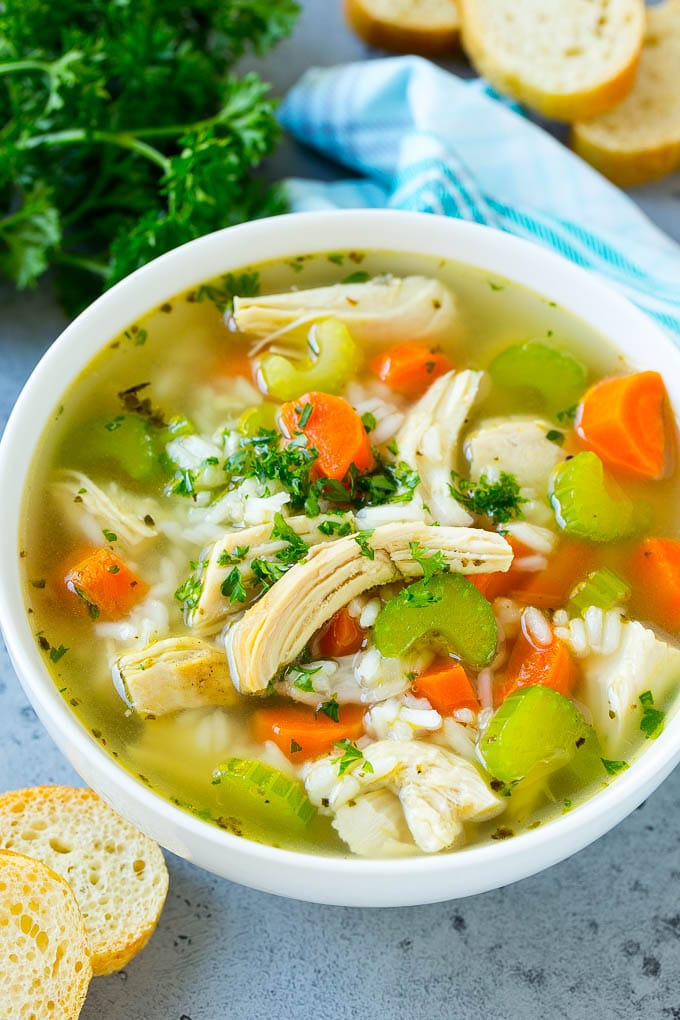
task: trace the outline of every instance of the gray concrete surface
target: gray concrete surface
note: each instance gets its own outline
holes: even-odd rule
[[[680,771],[676,771],[644,805],[596,844],[549,871],[508,888],[460,901],[409,909],[371,910],[324,907],[283,900],[227,883],[168,855],[171,881],[167,905],[151,944],[123,973],[94,980],[82,1017],[86,1020],[364,1020],[511,1020],[680,1018]],[[39,725],[0,646],[0,791],[38,783],[79,783],[78,778]],[[64,321],[47,287],[26,296],[0,290],[0,423],[2,427],[23,382]],[[296,35],[263,64],[280,93],[309,65],[371,56],[343,27],[336,0],[307,0]],[[635,197],[659,224],[680,240],[680,177],[635,192]],[[333,168],[287,144],[273,163],[272,172],[332,176]]]

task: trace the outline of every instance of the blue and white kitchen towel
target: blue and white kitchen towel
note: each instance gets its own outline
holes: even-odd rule
[[[379,207],[431,212],[487,224],[537,242],[602,275],[659,322],[680,342],[680,247],[653,225],[631,200],[546,132],[522,116],[520,108],[499,98],[483,80],[465,81],[420,58],[407,56],[308,71],[288,95],[279,111],[280,122],[294,137],[362,176],[353,180],[322,182],[295,179],[288,182],[289,197],[295,211],[335,208]]]

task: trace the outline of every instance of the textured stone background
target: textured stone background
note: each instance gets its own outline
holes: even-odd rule
[[[125,972],[93,981],[82,1020],[340,1020],[365,1017],[374,1020],[525,1020],[638,1018],[680,1018],[680,772],[676,771],[646,803],[595,845],[544,873],[510,887],[466,900],[416,908],[376,910],[319,906],[283,900],[227,883],[168,854],[171,882],[168,901],[153,941]],[[0,791],[39,783],[80,783],[38,723],[0,645]],[[4,422],[27,375],[64,323],[47,290],[21,297],[0,290],[0,426]],[[304,14],[294,37],[263,65],[280,93],[309,65],[361,58],[369,55],[343,26],[337,0],[303,0]],[[635,192],[635,196],[654,219],[680,241],[680,177]],[[332,176],[332,168],[288,144],[277,157],[272,172]]]

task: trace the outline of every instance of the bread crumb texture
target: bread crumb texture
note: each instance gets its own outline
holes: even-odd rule
[[[635,86],[626,98],[610,112],[595,119],[578,123],[573,126],[572,143],[576,151],[617,184],[627,186],[643,183],[680,168],[680,0],[667,0],[661,5],[649,8],[647,30]]]
[[[0,1015],[8,1020],[75,1020],[80,1013],[92,974],[84,921],[71,888],[62,878],[44,864],[21,854],[0,851]]]
[[[85,922],[93,974],[102,975],[121,969],[144,947],[155,928],[165,900],[168,886],[168,874],[160,847],[119,816],[93,790],[54,786],[45,786],[11,792],[0,797],[0,849],[20,852],[41,861],[67,881],[72,889]]]
[[[477,0],[458,0],[461,18],[463,44],[475,66],[499,90],[534,108],[545,116],[569,121],[598,115],[620,102],[633,86],[645,29],[645,6],[642,0]]]
[[[345,13],[350,26],[365,42],[374,47],[405,53],[416,53],[433,56],[450,54],[458,45],[460,22],[455,0],[345,0]]]

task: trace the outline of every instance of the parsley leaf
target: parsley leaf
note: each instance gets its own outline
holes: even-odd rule
[[[352,769],[361,762],[361,770],[365,773],[374,773],[373,765],[365,758],[361,750],[353,743],[347,737],[342,740],[335,742],[334,746],[340,748],[343,753],[331,759],[331,763],[338,763],[338,775],[341,776],[350,769]]]
[[[441,601],[443,596],[435,594],[429,590],[425,581],[421,580],[402,590],[403,601],[408,608],[423,608]]]
[[[423,581],[425,586],[435,574],[443,572],[447,570],[447,566],[444,554],[440,551],[431,552],[424,547],[419,543],[414,541],[409,543],[412,559],[422,567],[423,573]]]
[[[251,566],[253,573],[257,581],[265,591],[267,590],[283,576],[292,564],[284,565],[265,560],[261,558],[253,559]]]
[[[373,533],[373,530],[361,530],[354,537],[354,541],[359,545],[362,556],[363,556],[371,560],[375,560],[375,551],[369,544],[368,540]]]
[[[331,699],[321,704],[316,711],[316,714],[322,713],[329,717],[333,721],[337,723],[339,722],[339,705],[335,696],[334,695]]]
[[[235,565],[243,561],[248,552],[250,547],[247,545],[240,546],[236,545],[230,553],[225,550],[221,553],[217,561],[219,566]]]
[[[352,523],[345,521],[341,521],[325,520],[319,523],[318,528],[319,532],[327,536],[336,535],[339,537],[343,537],[351,533],[353,529]]]
[[[174,594],[174,596],[182,605],[185,610],[190,610],[195,608],[199,601],[202,589],[202,581],[192,573],[178,588]]]
[[[654,700],[652,692],[649,690],[640,695],[639,700],[643,708],[643,713],[640,722],[640,729],[645,735],[645,739],[656,739],[664,728],[665,712],[654,707]]]
[[[452,472],[451,494],[465,509],[474,514],[491,518],[495,523],[505,523],[515,518],[522,517],[521,505],[528,501],[520,495],[520,488],[515,476],[506,472],[501,472],[497,481],[492,483],[484,473],[477,483],[462,479],[457,472]]]
[[[601,762],[607,773],[613,776],[629,768],[629,763],[624,760],[611,760],[600,758]]]
[[[376,418],[371,412],[366,412],[361,416],[361,420],[365,430],[368,433],[375,429],[377,422]]]
[[[62,644],[57,647],[51,646],[49,653],[50,660],[54,663],[56,663],[70,650]]]
[[[277,539],[287,543],[287,547],[276,554],[276,558],[282,562],[291,565],[304,559],[309,549],[308,545],[286,521],[280,513],[275,513],[274,518],[274,527],[271,534],[273,540]]]
[[[221,592],[224,597],[228,597],[231,603],[241,603],[246,601],[246,590],[238,567],[234,567],[223,581],[221,587]]]

